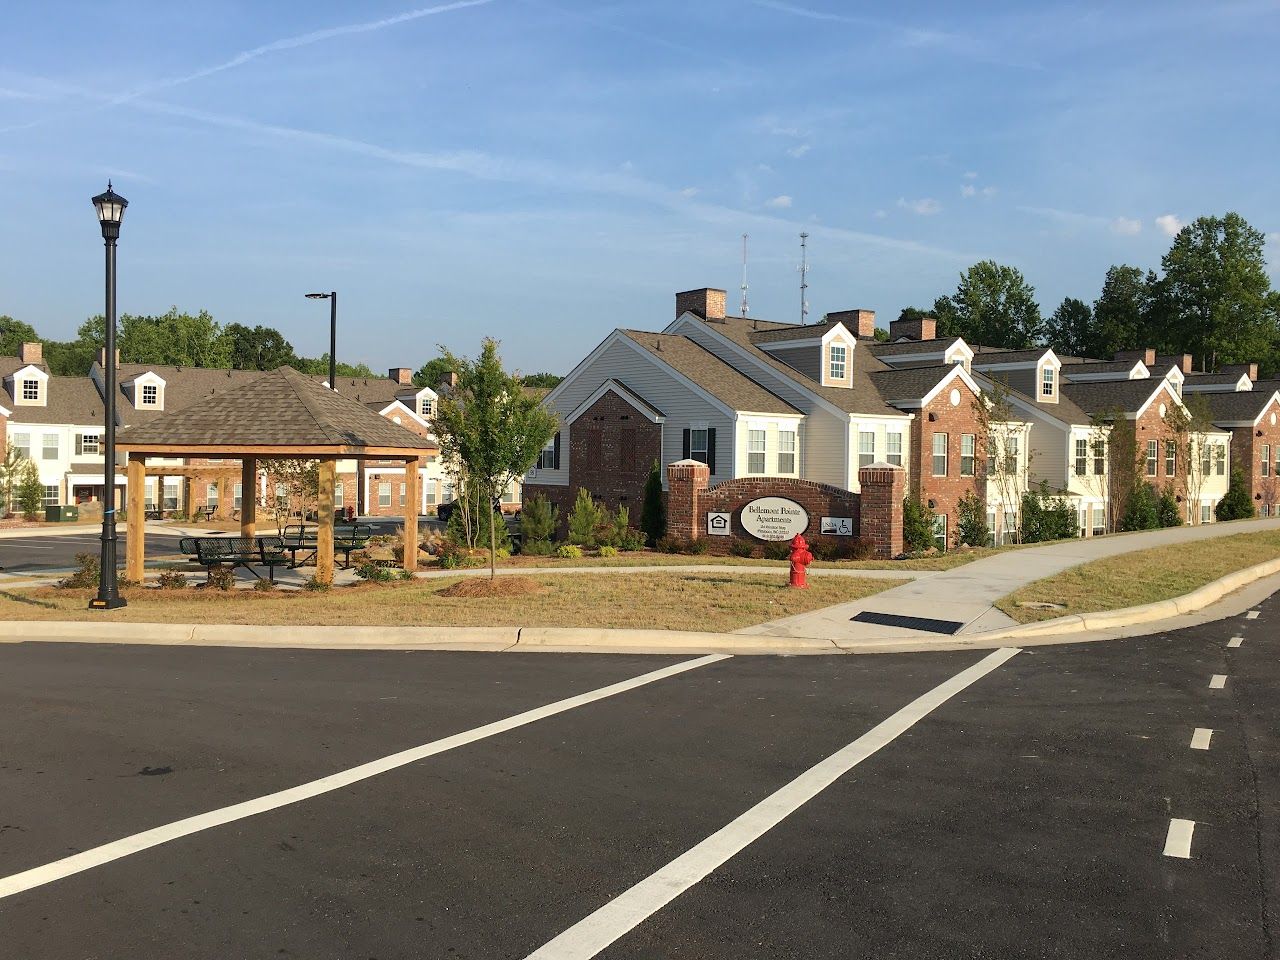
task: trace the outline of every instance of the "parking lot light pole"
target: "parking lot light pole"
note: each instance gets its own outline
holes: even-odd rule
[[[124,211],[129,202],[114,192],[109,180],[107,191],[92,198],[99,220],[105,248],[105,330],[103,359],[105,403],[105,430],[104,497],[100,560],[100,576],[97,596],[89,602],[90,609],[114,609],[125,606],[126,602],[118,593],[116,562],[116,501],[115,478],[116,373],[115,350],[116,319],[116,247]]]
[[[335,290],[328,293],[309,293],[305,295],[308,299],[328,299],[331,305],[330,316],[329,382],[329,388],[336,391],[336,334],[337,312],[337,295]]]

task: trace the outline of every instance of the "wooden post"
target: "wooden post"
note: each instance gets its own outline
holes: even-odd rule
[[[316,565],[316,581],[332,585],[334,573],[334,499],[336,476],[336,458],[328,457],[320,460],[318,486],[318,519]]]
[[[420,511],[420,458],[414,457],[405,462],[405,481],[406,489],[403,546],[403,569],[410,572],[415,572],[417,568],[418,546],[418,519]]]
[[[126,579],[142,584],[144,578],[145,562],[145,457],[138,454],[131,454],[127,464],[127,484]]]
[[[257,465],[256,457],[242,457],[241,483],[242,491],[241,498],[242,502],[241,511],[241,537],[254,537],[256,530]]]

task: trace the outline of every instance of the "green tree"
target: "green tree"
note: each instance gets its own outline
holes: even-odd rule
[[[654,546],[659,539],[665,536],[667,524],[665,504],[663,495],[660,462],[655,459],[645,483],[640,521],[640,527],[646,537],[649,546]]]
[[[1082,355],[1106,359],[1113,357],[1116,352],[1156,345],[1157,341],[1151,338],[1151,301],[1155,276],[1136,267],[1125,265],[1113,265],[1107,271],[1100,295],[1093,305],[1093,322],[1082,347]]]
[[[318,358],[299,358],[291,365],[303,373],[314,376],[328,376],[329,370],[329,355],[327,351]],[[380,376],[363,362],[353,365],[339,361],[336,365],[336,373],[339,378],[370,379],[375,379]]]
[[[1227,494],[1215,506],[1215,516],[1220,521],[1227,521],[1251,518],[1255,515],[1254,504],[1249,495],[1243,470],[1237,466],[1232,468]]]
[[[1158,496],[1149,483],[1139,481],[1128,497],[1118,528],[1124,532],[1155,529],[1160,525]]]
[[[934,513],[918,498],[909,494],[904,500],[903,519],[903,536],[905,549],[910,552],[917,552],[927,550],[935,546],[933,530]]]
[[[991,539],[991,532],[987,525],[985,517],[985,507],[982,501],[974,492],[970,491],[963,496],[958,503],[958,539],[960,544],[975,547],[988,545]]]
[[[32,460],[24,458],[18,469],[17,478],[14,490],[14,496],[17,507],[27,520],[38,519],[44,495],[44,486],[40,478],[37,466]]]
[[[486,338],[477,359],[457,358],[445,350],[451,369],[458,374],[458,388],[441,398],[431,422],[433,432],[440,443],[442,460],[454,470],[464,489],[475,492],[482,504],[490,504],[512,481],[529,470],[558,426],[555,417],[535,399],[524,392],[520,378],[506,373],[499,358],[496,341]],[[490,577],[496,576],[496,523],[489,523]]]
[[[1159,495],[1156,506],[1158,527],[1177,527],[1183,524],[1182,512],[1179,506],[1176,494],[1173,489],[1166,487]]]
[[[955,294],[949,297],[940,297],[934,304],[934,314],[938,319],[940,336],[963,336],[969,343],[1018,349],[1033,347],[1041,339],[1044,325],[1033,289],[1018,269],[987,260],[975,264],[962,274]]]
[[[12,444],[5,446],[3,458],[0,462],[0,516],[6,516],[12,511],[15,500],[16,489],[22,470],[22,465],[28,461],[19,448]]]
[[[100,344],[96,344],[87,340],[77,339],[69,341],[45,341],[43,351],[44,360],[51,373],[56,376],[85,376],[97,357]]]
[[[1095,356],[1093,340],[1093,313],[1088,304],[1076,298],[1066,297],[1059,305],[1046,323],[1045,336],[1047,343],[1061,356]]]
[[[558,520],[558,510],[545,495],[538,494],[531,497],[522,504],[520,520],[521,531],[525,545],[535,542],[549,543],[555,533]]]
[[[294,515],[305,517],[309,512],[318,509],[319,487],[319,461],[294,458],[268,458],[259,461],[259,466],[267,472],[271,493],[270,509],[278,529],[282,534],[285,526]]]
[[[1027,491],[1023,496],[1021,512],[1021,543],[1045,542],[1072,538],[1078,535],[1077,513],[1065,498],[1052,494],[1046,481],[1041,481],[1038,487]]]
[[[596,504],[589,491],[580,487],[568,520],[568,536],[571,544],[591,548],[597,545],[600,529],[605,521],[606,511]]]
[[[296,364],[297,358],[289,341],[276,329],[259,325],[252,328],[238,323],[231,323],[226,326],[223,332],[228,344],[230,367],[240,370],[274,370],[282,366],[292,366]]]
[[[436,389],[448,373],[453,372],[450,358],[446,356],[439,356],[429,361],[417,370],[413,376],[413,385],[419,388],[427,387]]]
[[[33,327],[6,315],[0,315],[0,357],[12,357],[17,355],[21,344],[29,342],[39,342],[39,338]]]
[[[553,388],[559,384],[564,378],[560,375],[553,374],[548,372],[539,372],[522,376],[522,383],[527,387],[542,389],[548,389]]]

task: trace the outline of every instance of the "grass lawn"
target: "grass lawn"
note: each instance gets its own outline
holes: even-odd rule
[[[999,600],[995,605],[1016,620],[1025,623],[1073,614],[1112,610],[1175,598],[1235,571],[1280,557],[1280,531],[1266,531],[1215,538],[1182,545],[1153,548],[1094,561],[1071,568],[1058,574],[1032,583]],[[1061,610],[1042,610],[1016,606],[1020,602],[1047,602],[1066,606]]]
[[[712,631],[721,632],[856,599],[899,585],[902,581],[836,577],[814,578],[808,590],[789,590],[782,570],[758,575],[691,575],[652,573],[613,576],[595,575],[579,580],[562,575],[530,578],[546,589],[524,597],[452,598],[438,595],[458,578],[383,585],[370,584],[334,589],[326,593],[182,590],[125,588],[127,607],[106,614],[87,611],[86,604],[93,591],[50,588],[0,592],[0,618],[15,620],[104,620],[118,622],[151,622],[315,625],[397,625],[620,627]]]

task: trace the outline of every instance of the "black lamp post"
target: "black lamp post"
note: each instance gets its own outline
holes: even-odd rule
[[[101,537],[100,578],[98,594],[89,604],[90,609],[113,609],[125,606],[127,602],[118,595],[116,571],[116,500],[115,479],[116,373],[115,350],[116,318],[116,246],[124,211],[129,202],[114,192],[109,181],[107,191],[92,198],[99,219],[105,246],[105,341],[103,358],[105,401],[105,422],[104,505]]]
[[[336,381],[336,332],[337,310],[337,295],[335,290],[328,293],[309,293],[304,296],[310,299],[328,299],[331,305],[330,320],[329,382],[330,390],[337,390]]]

